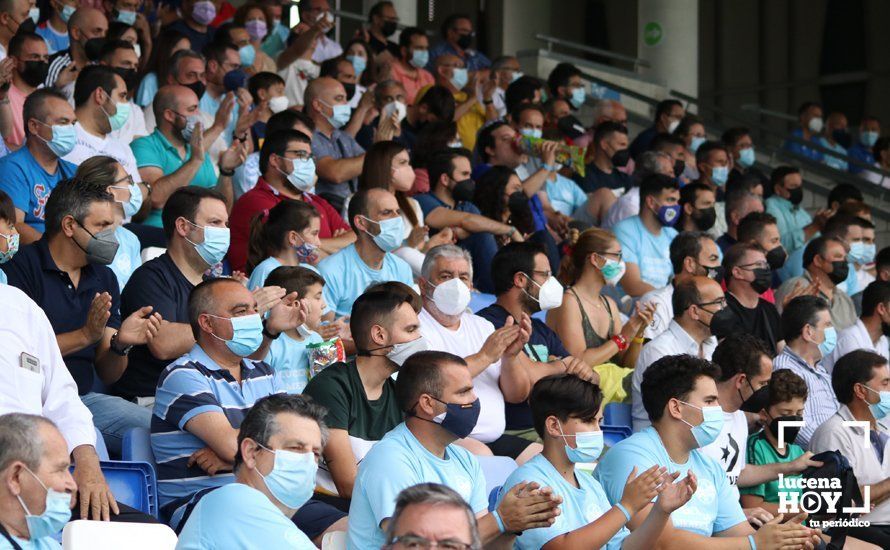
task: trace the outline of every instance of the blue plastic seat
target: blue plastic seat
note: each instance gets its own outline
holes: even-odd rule
[[[125,432],[122,441],[122,459],[125,461],[136,461],[147,462],[156,468],[155,460],[151,446],[150,439],[150,430],[143,428],[132,428]]]
[[[623,426],[612,426],[601,423],[600,428],[602,429],[604,437],[604,442],[606,446],[611,447],[633,434],[630,428]]]
[[[491,456],[476,456],[485,477],[486,487],[486,493],[490,494],[493,489],[504,484],[507,478],[518,466],[515,461],[511,457]]]
[[[100,463],[103,474],[117,502],[125,504],[146,513],[158,517],[157,479],[153,466],[147,462],[133,461],[101,461]]]
[[[95,428],[96,436],[96,442],[95,449],[100,460],[101,461],[106,461],[110,459],[107,449],[102,433],[100,432],[98,428]]]
[[[472,312],[476,312],[487,307],[496,301],[496,295],[491,294],[472,292],[469,307]]]
[[[605,425],[616,426],[624,426],[632,429],[631,404],[625,403],[619,403],[615,402],[606,405],[603,412],[603,422]]]

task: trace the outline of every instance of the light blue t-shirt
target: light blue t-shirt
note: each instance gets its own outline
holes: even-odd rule
[[[627,263],[633,263],[638,266],[642,281],[656,288],[661,288],[667,285],[673,272],[669,252],[670,243],[678,233],[676,229],[669,227],[662,227],[660,235],[652,235],[643,224],[638,215],[624,219],[613,227],[613,231],[622,248],[623,258]]]
[[[24,550],[59,550],[62,548],[60,543],[52,537],[44,537],[39,539],[25,540],[13,536],[13,538],[18,545]],[[14,548],[5,537],[0,536],[0,550],[11,550]]]
[[[233,483],[212,491],[202,497],[191,513],[180,534],[176,550],[221,550],[233,548],[274,550],[281,549],[315,550],[315,546],[305,534],[298,529],[291,519],[285,516],[262,492],[242,483]]]
[[[248,281],[248,289],[252,290],[263,287],[267,278],[272,271],[283,265],[279,260],[273,257],[269,257],[258,264],[254,268]],[[302,263],[298,267],[303,267],[319,273],[318,269],[314,265]]]
[[[726,473],[718,462],[696,449],[691,452],[686,464],[676,464],[670,458],[655,428],[650,426],[613,446],[604,456],[594,472],[594,476],[601,484],[611,503],[619,502],[623,494],[628,476],[635,465],[639,474],[656,464],[667,468],[669,472],[681,471],[680,480],[691,470],[695,473],[698,483],[697,491],[685,505],[671,513],[671,520],[674,527],[708,537],[747,521],[738,499],[737,490],[729,484]]]
[[[777,218],[777,225],[780,235],[781,243],[789,254],[805,245],[806,240],[803,228],[812,223],[812,218],[808,212],[799,205],[795,207],[790,201],[777,195],[774,195],[765,200],[765,211]]]
[[[523,482],[536,482],[543,487],[550,487],[555,494],[562,497],[561,513],[550,527],[525,530],[516,540],[514,548],[518,550],[538,550],[556,537],[580,528],[594,521],[609,511],[612,506],[599,482],[588,472],[576,469],[575,474],[579,487],[575,487],[568,483],[543,455],[537,455],[513,472],[506,480],[501,491],[502,496],[514,486]],[[620,548],[623,541],[630,533],[626,527],[622,527],[604,548],[615,550]]]
[[[840,158],[827,154],[823,154],[823,163],[828,166],[839,170],[846,171],[848,170],[848,162]],[[826,148],[846,156],[848,153],[846,149],[839,144],[831,145],[826,138],[820,136],[817,141],[818,144]]]
[[[112,262],[109,267],[114,273],[118,281],[119,287],[122,290],[135,270],[142,265],[141,256],[141,244],[137,236],[130,230],[122,226],[118,226],[115,231],[115,235],[120,245]]]
[[[57,52],[68,49],[69,47],[69,36],[67,32],[63,33],[59,33],[52,28],[47,20],[36,28],[35,32],[43,38],[46,43],[49,55],[51,56]]]
[[[572,180],[565,177],[557,173],[555,181],[547,180],[544,189],[550,201],[551,205],[556,211],[568,216],[572,216],[576,210],[587,202],[588,198],[582,189]]]
[[[302,341],[298,341],[283,333],[271,343],[268,354],[263,360],[275,370],[274,376],[277,380],[277,384],[286,392],[292,394],[297,394],[302,392],[308,382],[308,374],[309,358],[306,346],[310,344],[323,342],[322,337],[314,331],[308,330]]]
[[[15,207],[24,212],[24,222],[36,231],[41,233],[45,232],[45,206],[51,192],[62,179],[73,177],[77,169],[76,165],[59,158],[55,174],[48,174],[29,151],[28,146],[24,146],[0,159],[0,189],[9,195]]]
[[[221,105],[224,95],[218,98],[214,98],[210,95],[209,91],[205,91],[199,102],[199,109],[203,112],[214,117],[219,109]],[[233,135],[235,128],[235,123],[239,115],[239,107],[236,102],[232,111],[229,122],[221,135],[227,146],[231,145]]]
[[[7,281],[7,277],[4,271],[0,270],[0,283],[4,284],[8,284]]]
[[[401,423],[385,435],[368,453],[360,463],[354,487],[350,509],[347,548],[351,550],[378,549],[385,543],[384,532],[379,528],[382,521],[392,516],[396,498],[401,490],[420,483],[429,482],[444,484],[457,492],[468,503],[475,514],[486,511],[488,504],[484,475],[475,457],[465,449],[453,444],[447,446],[444,459],[431,454],[412,434],[405,423]]]
[[[150,107],[158,90],[158,81],[156,73],[150,72],[144,76],[137,89],[135,97],[135,103],[141,107],[146,108]]]
[[[318,269],[325,280],[324,297],[327,304],[338,316],[349,315],[355,300],[372,284],[384,281],[398,281],[408,285],[413,285],[413,277],[411,268],[405,261],[391,253],[386,253],[380,270],[371,269],[359,256],[354,243],[319,262]]]

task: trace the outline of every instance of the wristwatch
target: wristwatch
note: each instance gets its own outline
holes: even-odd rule
[[[235,170],[234,169],[226,170],[219,166],[219,172],[221,176],[230,177],[231,177],[235,174]]]
[[[128,346],[124,348],[119,348],[118,344],[118,340],[119,332],[115,332],[112,336],[110,342],[110,349],[116,354],[120,356],[127,356],[132,349],[133,345]]]

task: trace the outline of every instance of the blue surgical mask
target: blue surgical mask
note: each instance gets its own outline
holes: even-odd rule
[[[890,412],[890,391],[877,391],[863,384],[863,387],[874,393],[878,394],[880,399],[878,403],[874,404],[868,403],[869,408],[876,420],[884,419]]]
[[[526,137],[541,139],[543,135],[542,129],[523,128],[520,130],[520,134]]]
[[[755,161],[755,152],[753,147],[748,147],[740,150],[738,162],[741,167],[747,168],[751,167]]]
[[[137,13],[135,11],[123,10],[117,12],[116,21],[123,23],[132,27],[136,21],[137,17]]]
[[[186,121],[186,125],[181,132],[182,137],[185,142],[189,142],[190,141],[197,124],[200,120],[199,115],[196,114],[184,117]]]
[[[584,104],[586,97],[586,89],[582,86],[571,89],[573,90],[569,99],[569,102],[573,108],[578,109]]]
[[[262,320],[259,314],[254,314],[232,317],[223,317],[210,314],[206,315],[220,319],[228,319],[231,323],[233,331],[233,335],[230,340],[226,340],[212,333],[210,334],[220,340],[225,342],[229,350],[234,354],[240,357],[246,357],[251,355],[259,349],[263,340],[262,332],[263,328]]]
[[[712,168],[711,175],[711,179],[713,183],[719,187],[721,187],[726,184],[727,180],[728,180],[729,170],[728,166],[717,166]]]
[[[663,226],[672,227],[678,222],[682,207],[678,204],[674,205],[664,205],[659,208],[657,212],[657,218]]]
[[[473,402],[469,404],[463,404],[447,403],[438,399],[434,398],[437,401],[446,405],[446,412],[436,416],[432,422],[439,424],[450,433],[460,439],[466,438],[471,434],[477,423],[481,409],[480,401],[478,398]]]
[[[469,76],[466,68],[454,68],[452,76],[450,80],[451,83],[456,89],[461,90],[467,85]]]
[[[275,454],[273,469],[265,475],[258,471],[271,495],[285,506],[291,509],[297,509],[307,502],[313,494],[318,466],[313,452],[299,453],[281,449],[273,450],[259,444],[262,449]]]
[[[130,197],[128,201],[121,203],[123,207],[125,217],[129,218],[136,214],[142,206],[143,200],[143,196],[141,190],[138,185],[134,184],[126,187],[113,187],[117,189],[126,189],[129,191]]]
[[[109,115],[107,111],[103,107],[99,106],[108,119],[112,131],[117,131],[125,125],[129,117],[130,111],[130,106],[129,102],[125,102],[121,103],[116,103],[116,113],[113,115]]]
[[[367,66],[367,62],[366,58],[359,56],[354,55],[350,55],[345,58],[352,63],[357,78],[364,72]]]
[[[70,153],[74,148],[76,144],[76,130],[72,123],[67,125],[52,125],[52,139],[48,141],[37,135],[40,139],[44,141],[52,152],[58,157],[63,157]],[[51,126],[41,122],[40,123],[46,126]]]
[[[256,51],[252,45],[248,44],[239,48],[239,55],[241,66],[248,67],[253,65],[256,57]]]
[[[416,68],[424,68],[428,64],[429,60],[429,54],[428,50],[414,50],[412,53],[411,64]]]
[[[697,409],[701,411],[703,416],[703,420],[701,424],[694,426],[681,418],[681,421],[689,426],[699,448],[704,447],[715,441],[721,432],[725,421],[724,413],[722,409],[719,405],[700,407],[696,406],[684,401],[679,401],[683,404]]]
[[[48,488],[28,467],[25,468],[46,491],[44,512],[40,515],[32,515],[20,495],[16,495],[25,513],[25,518],[31,540],[41,539],[47,537],[53,537],[59,533],[70,519],[71,515],[70,505],[71,501],[71,494],[57,491]]]
[[[824,340],[818,346],[823,358],[824,358],[831,354],[835,347],[837,342],[837,333],[834,326],[824,329]]]
[[[347,104],[330,105],[320,100],[319,101],[323,104],[331,108],[333,112],[331,116],[324,115],[329,122],[336,130],[344,126],[349,122],[351,115],[351,107]]]
[[[850,247],[850,250],[848,254],[848,259],[860,265],[865,265],[874,261],[876,253],[876,247],[875,243],[869,244],[862,242],[853,242]]]
[[[281,172],[286,176],[289,183],[295,188],[301,192],[306,192],[310,190],[314,187],[315,179],[316,167],[313,159],[310,158],[305,160],[295,159],[290,159],[293,166],[292,172],[288,173]]]
[[[211,267],[221,262],[225,256],[228,250],[230,242],[230,228],[222,227],[205,226],[202,228],[191,221],[185,220],[191,225],[197,228],[201,228],[204,234],[204,241],[201,243],[196,243],[186,238],[186,241],[193,245],[200,256]]]
[[[68,5],[64,5],[59,15],[63,22],[67,23],[76,10],[75,6]]]
[[[378,247],[385,252],[390,252],[398,248],[402,245],[404,238],[404,222],[401,216],[379,221],[372,220],[364,216],[360,216],[367,221],[376,224],[380,227],[380,231],[378,235],[371,235],[369,232],[365,231],[373,240]]]
[[[18,233],[11,234],[0,234],[0,236],[6,240],[7,244],[7,251],[0,251],[0,265],[7,262],[18,252],[20,241],[20,237]]]
[[[29,9],[29,16],[35,25],[37,24],[40,16],[40,9],[36,7]]]
[[[873,147],[879,137],[879,133],[876,131],[866,131],[864,130],[860,132],[860,140],[863,145],[869,148]]]
[[[604,438],[602,430],[598,431],[576,432],[575,437],[576,447],[572,447],[566,444],[565,449],[568,459],[573,463],[591,463],[597,460],[601,454],[604,447]],[[562,438],[566,440],[569,438],[563,432],[560,424],[560,433]]]
[[[690,149],[693,153],[697,151],[700,146],[707,141],[705,137],[699,136],[693,136],[690,145]]]

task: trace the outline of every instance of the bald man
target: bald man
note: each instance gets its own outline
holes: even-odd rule
[[[82,7],[75,12],[68,21],[69,48],[56,53],[51,60],[48,75],[45,83],[46,87],[55,87],[69,98],[73,98],[74,83],[80,70],[93,61],[98,61],[102,41],[96,39],[104,39],[108,30],[108,21],[102,12],[93,8]]]
[[[475,147],[476,135],[487,120],[495,120],[499,118],[492,97],[495,88],[491,85],[485,87],[483,100],[485,106],[479,104],[478,100],[473,87],[469,82],[469,76],[463,60],[455,54],[441,54],[434,61],[434,76],[437,84],[446,88],[453,93],[456,105],[455,116],[461,141],[465,147],[471,150]]]
[[[362,170],[365,152],[352,135],[343,130],[350,118],[351,112],[343,85],[334,78],[320,77],[310,82],[304,96],[304,109],[316,125],[312,137],[312,149],[316,159],[316,172],[318,176],[317,193],[329,202],[338,212],[342,212],[347,197],[357,190],[357,179]]]
[[[615,100],[603,99],[598,102],[594,107],[594,128],[601,123],[607,121],[614,122],[626,126],[627,124],[627,113],[625,108],[620,102]]]
[[[224,197],[230,208],[233,201],[232,177],[235,168],[243,162],[242,151],[234,146],[228,149],[219,158],[219,176],[216,175],[210,155],[206,153],[197,95],[188,87],[177,85],[166,85],[159,90],[152,104],[157,126],[152,134],[134,140],[131,146],[141,178],[150,190],[148,198],[151,202],[151,213],[144,223],[156,227],[161,227],[161,212],[168,197],[177,189],[190,185],[217,189]]]

